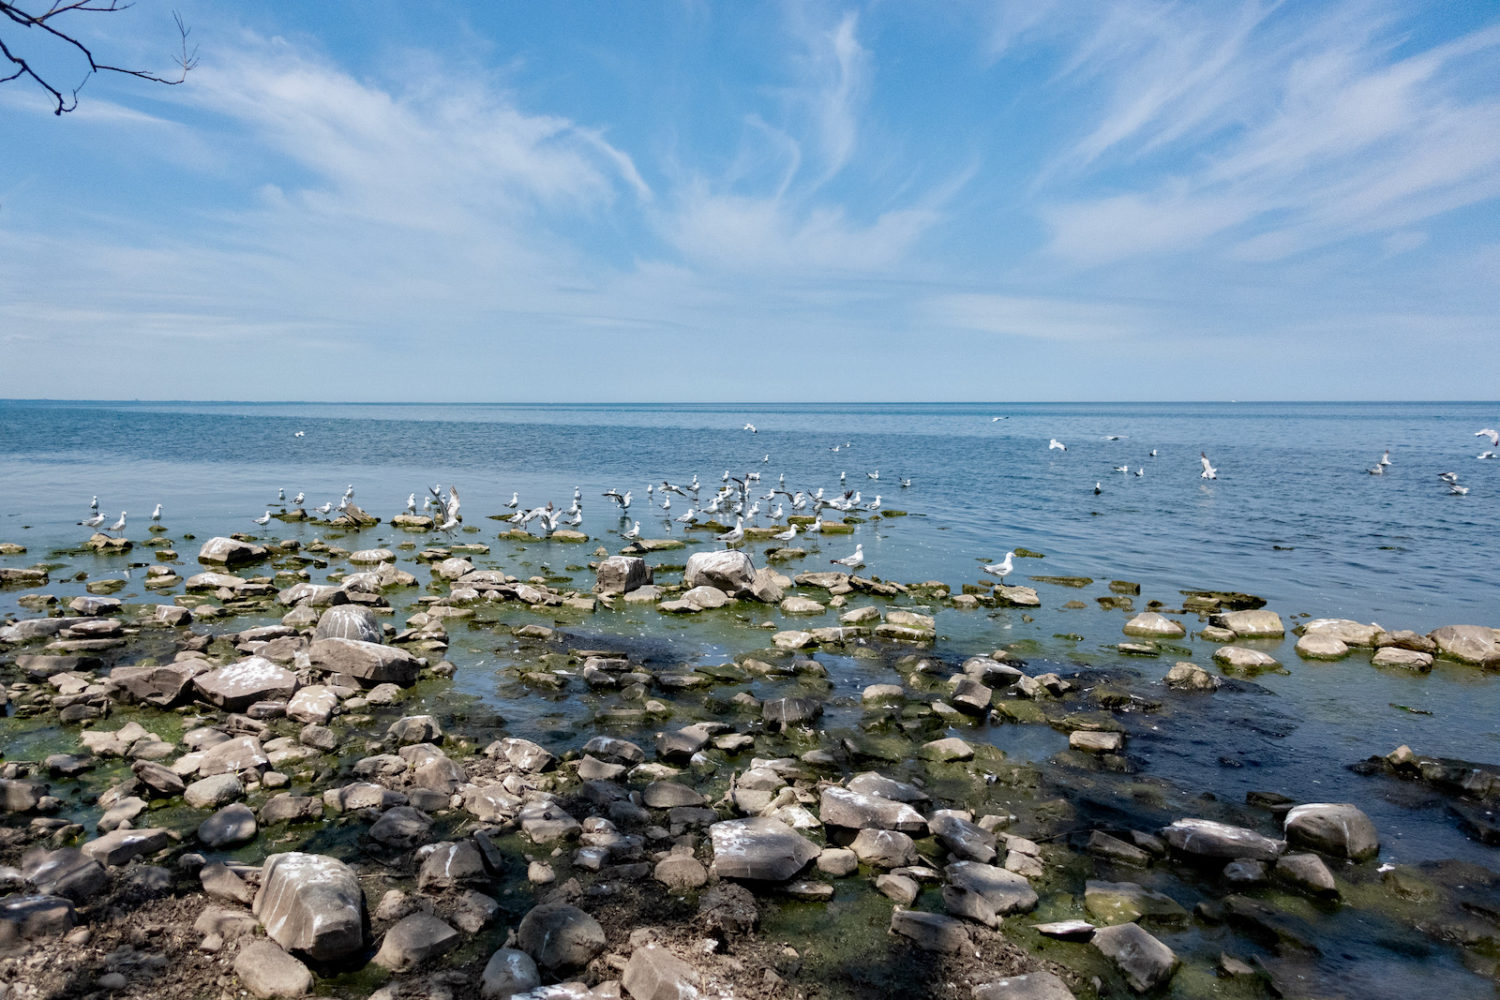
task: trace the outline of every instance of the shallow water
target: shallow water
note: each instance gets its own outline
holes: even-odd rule
[[[1084,775],[1097,803],[1130,802],[1140,782],[1155,783],[1163,816],[1199,812],[1207,791],[1220,803],[1241,803],[1249,790],[1362,804],[1382,833],[1382,861],[1414,863],[1452,857],[1497,869],[1497,849],[1469,841],[1438,803],[1384,779],[1355,776],[1346,765],[1407,742],[1418,752],[1500,762],[1500,677],[1441,663],[1429,677],[1372,669],[1363,652],[1337,663],[1300,662],[1288,640],[1257,643],[1288,667],[1206,697],[1175,696],[1155,683],[1177,658],[1207,663],[1213,647],[1193,638],[1170,644],[1160,659],[1125,658],[1114,648],[1129,613],[1099,606],[1114,578],[1139,582],[1138,611],[1154,598],[1175,607],[1187,587],[1255,592],[1292,625],[1294,616],[1345,617],[1423,631],[1457,621],[1500,625],[1500,569],[1489,550],[1500,524],[1500,463],[1477,460],[1476,428],[1494,423],[1495,404],[663,406],[419,406],[276,404],[0,404],[0,539],[29,546],[3,565],[65,564],[46,589],[65,598],[84,592],[85,577],[127,576],[126,602],[155,602],[139,584],[150,549],[113,557],[77,553],[90,494],[111,519],[123,508],[138,544],[157,502],[186,576],[202,539],[255,527],[280,488],[307,492],[307,508],[338,499],[349,483],[364,509],[387,519],[429,483],[458,484],[469,530],[456,538],[491,545],[475,563],[513,573],[561,575],[587,590],[595,546],[618,550],[620,521],[602,490],[631,488],[644,535],[662,537],[669,523],[648,509],[645,484],[701,478],[707,494],[723,473],[760,472],[762,494],[785,472],[788,487],[837,491],[841,470],[850,485],[911,516],[869,519],[852,534],[807,542],[809,558],[784,570],[821,569],[863,542],[870,574],[909,582],[937,578],[954,588],[979,578],[979,565],[1022,546],[1046,557],[1018,560],[1012,583],[1037,575],[1092,577],[1081,589],[1037,582],[1042,610],[938,610],[938,656],[951,660],[1020,643],[1032,673],[1110,671],[1162,701],[1161,711],[1126,716],[1136,776]],[[456,678],[436,714],[493,720],[493,728],[559,748],[578,745],[607,699],[533,690],[514,678],[537,654],[497,627],[536,622],[536,613],[506,605],[450,627]],[[629,605],[587,616],[559,614],[556,623],[571,648],[622,648],[652,665],[721,663],[769,644],[770,628],[830,623],[729,610],[682,620]],[[759,678],[715,688],[703,717],[738,691],[827,697],[826,732],[857,732],[867,720],[858,696],[865,684],[898,680],[889,659],[820,653],[831,687],[796,678]],[[1410,974],[1376,970],[1393,963],[1472,987],[1450,954],[1398,959],[1365,941],[1348,958],[1328,959],[1322,973],[1349,976],[1365,995],[1411,996]],[[575,484],[583,490],[587,545],[497,540],[496,514],[515,489],[526,506],[569,503]],[[1050,761],[1066,748],[1066,736],[1042,725],[964,729],[1021,761]],[[332,538],[344,549],[442,541],[381,526]],[[20,727],[9,755],[55,749],[56,735]],[[266,534],[309,542],[328,533],[321,525],[273,522]],[[1450,497],[1435,473],[1453,469],[1472,493]],[[611,725],[621,735],[649,739],[654,721]],[[29,615],[14,603],[21,590],[0,590],[0,614]],[[1220,468],[1218,481],[1198,478],[1200,449]],[[1384,477],[1364,473],[1389,446],[1393,463]],[[1212,949],[1213,940],[1167,940],[1186,951]],[[425,581],[427,573],[403,550],[400,564]],[[651,561],[681,564],[689,553],[674,550]],[[711,546],[711,535],[692,533],[691,548]],[[1047,449],[1052,436],[1068,443],[1067,453]],[[749,545],[758,565],[769,543]]]

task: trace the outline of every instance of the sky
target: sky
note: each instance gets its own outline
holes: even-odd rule
[[[104,61],[169,74],[180,11],[200,61],[176,88],[105,73],[90,78],[67,116],[26,79],[0,84],[0,397],[404,401],[1008,401],[1497,399],[1500,371],[1500,6],[1488,0],[1239,3],[1078,0],[981,2],[347,2],[292,4],[141,0],[123,13],[74,15],[72,25]],[[77,59],[0,24],[0,34],[70,90],[84,76]]]

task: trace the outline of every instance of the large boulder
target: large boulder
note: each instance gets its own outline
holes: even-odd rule
[[[564,972],[583,968],[605,949],[606,939],[602,928],[594,918],[578,908],[566,903],[550,903],[535,907],[524,916],[516,930],[518,947],[531,956],[538,966],[556,972]]]
[[[333,605],[323,612],[314,631],[314,639],[336,638],[357,640],[375,643],[383,643],[383,634],[380,624],[373,611],[361,605],[353,604]]]
[[[1263,638],[1280,637],[1285,634],[1284,624],[1276,613],[1267,609],[1257,609],[1226,612],[1210,616],[1212,624],[1232,631],[1240,638]]]
[[[433,915],[419,912],[406,916],[386,932],[381,947],[373,959],[375,964],[395,972],[404,971],[428,959],[451,950],[461,942],[462,936],[449,924]]]
[[[298,686],[296,674],[263,657],[254,656],[196,676],[192,680],[201,698],[228,712],[241,712],[258,701],[284,701],[292,697]]]
[[[1204,819],[1184,818],[1174,822],[1162,830],[1162,835],[1172,849],[1191,857],[1208,860],[1224,860],[1249,859],[1261,861],[1274,861],[1285,849],[1284,843],[1262,835],[1246,828]]]
[[[226,537],[215,537],[208,540],[202,547],[197,559],[201,564],[223,566],[227,568],[261,562],[269,556],[267,547]]]
[[[594,592],[600,594],[624,594],[653,583],[653,571],[641,557],[618,555],[606,558],[598,564]]]
[[[1500,642],[1495,629],[1473,625],[1452,625],[1440,627],[1428,635],[1436,645],[1439,656],[1490,669],[1500,669]]]
[[[410,686],[416,682],[421,665],[415,657],[403,650],[361,640],[338,638],[315,639],[307,652],[312,665],[327,672],[346,674],[372,686],[382,683],[394,683],[401,686]]]
[[[749,879],[763,881],[784,881],[796,875],[820,854],[820,847],[779,820],[763,817],[716,822],[709,829],[713,850],[712,870],[721,877]]]
[[[72,903],[62,896],[38,895],[13,895],[0,898],[0,952],[12,951],[25,941],[46,938],[60,937],[72,929],[76,922],[76,912]]]
[[[1155,612],[1144,612],[1134,617],[1123,626],[1123,632],[1127,635],[1152,638],[1164,638],[1168,639],[1181,638],[1186,635],[1186,629],[1182,624]]]
[[[835,785],[824,789],[821,796],[819,817],[824,824],[852,829],[870,828],[895,830],[920,836],[927,834],[927,821],[911,805],[872,794],[858,792]]]
[[[727,549],[693,553],[686,564],[683,580],[684,587],[689,589],[702,586],[713,587],[737,598],[753,597],[756,569],[748,554],[738,550]]]
[[[1350,803],[1309,803],[1294,807],[1286,814],[1284,827],[1288,841],[1309,847],[1327,854],[1358,860],[1375,856],[1379,849],[1378,835],[1372,822],[1362,810]]]
[[[125,703],[143,703],[169,709],[185,702],[190,698],[194,678],[209,669],[209,664],[202,660],[186,660],[160,665],[132,665],[115,667],[110,673],[106,683],[112,696]]]
[[[1116,966],[1134,991],[1143,993],[1159,987],[1170,979],[1181,962],[1173,951],[1166,945],[1135,923],[1126,923],[1100,929],[1092,936],[1091,943]]]
[[[953,915],[974,920],[991,927],[998,926],[1001,917],[1015,913],[1028,912],[1037,906],[1039,898],[1025,877],[997,866],[969,861],[960,861],[947,866],[945,873],[948,882],[943,889],[944,905]]]
[[[1375,646],[1378,637],[1384,630],[1377,624],[1364,624],[1348,619],[1325,619],[1309,620],[1296,629],[1304,636],[1320,635],[1334,638],[1348,646],[1367,647]]]
[[[269,856],[263,867],[261,887],[255,898],[252,910],[265,928],[268,936],[288,951],[299,952],[319,961],[334,961],[358,952],[364,945],[365,899],[355,872],[342,862],[328,856],[291,852]]]

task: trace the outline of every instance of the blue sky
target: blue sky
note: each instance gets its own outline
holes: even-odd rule
[[[1496,399],[1500,362],[1500,7],[1488,2],[1118,3],[363,3],[275,4],[142,0],[131,10],[82,23],[90,41],[124,65],[168,69],[179,9],[199,46],[200,65],[179,88],[99,75],[86,84],[76,113],[55,117],[44,93],[18,80],[0,90],[0,397],[531,401],[768,400]]]

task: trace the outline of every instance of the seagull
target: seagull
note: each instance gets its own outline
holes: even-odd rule
[[[1096,484],[1094,488],[1094,494],[1099,496],[1102,492],[1102,484],[1096,480]]]
[[[789,542],[796,538],[797,532],[797,525],[791,524],[787,529],[772,536],[773,540],[780,542]]]
[[[1117,434],[1113,435],[1107,435],[1106,440],[1114,441],[1123,439],[1129,436],[1125,435],[1120,435]]]
[[[1479,460],[1486,460],[1495,459],[1497,455],[1496,451],[1492,450],[1485,450],[1475,457]]]
[[[93,495],[91,499],[89,506],[91,510],[97,510],[99,503],[97,495]]]
[[[519,498],[518,491],[513,491],[512,499],[504,504],[506,508],[514,510],[519,506]]]
[[[820,514],[809,524],[806,530],[809,534],[822,532],[823,521]]]
[[[1202,467],[1200,478],[1213,480],[1217,478],[1217,469],[1211,465],[1204,452],[1200,452],[1200,459]]]
[[[909,488],[912,484],[912,480],[910,477],[900,478],[900,484],[901,488]]]
[[[304,501],[304,493],[299,491],[295,496],[292,501],[293,506],[296,507],[300,506]]]
[[[262,517],[254,518],[252,520],[263,528],[268,525],[271,518],[271,512],[267,509]]]
[[[1128,473],[1129,469],[1128,465],[1123,465],[1118,467],[1114,467],[1114,471],[1121,473]]]
[[[671,500],[669,495],[664,495],[662,499],[661,508],[664,512],[669,512],[671,509]]]
[[[700,515],[696,508],[690,508],[683,514],[675,518],[676,522],[685,524],[690,523]]]
[[[744,425],[743,430],[753,433],[758,433],[756,426],[752,423],[747,423]]]
[[[1367,470],[1367,474],[1375,476],[1379,476],[1384,474],[1385,466],[1379,463]]]
[[[461,505],[460,499],[456,490],[456,486],[450,485],[446,507],[449,518],[455,520],[459,518],[459,512]]]
[[[448,519],[441,524],[437,526],[437,530],[445,532],[451,532],[460,523],[456,515],[450,512]]]
[[[857,544],[855,552],[848,556],[841,559],[834,559],[829,561],[833,564],[836,564],[844,566],[849,569],[856,569],[864,564],[864,558],[862,550],[862,543]]]
[[[1049,442],[1049,451],[1054,449],[1059,450],[1066,451],[1068,447],[1054,437]]]
[[[1138,467],[1135,473],[1135,477],[1143,477],[1144,473],[1143,467]]]
[[[1389,456],[1389,449],[1386,449],[1378,463],[1381,467],[1392,465]]]
[[[96,514],[92,517],[76,523],[79,525],[94,528],[98,528],[103,523],[106,518],[105,514],[101,512]]]
[[[866,473],[867,477],[872,480],[879,480],[880,476],[879,470],[878,469],[871,473]]]
[[[983,565],[983,572],[999,577],[1003,587],[1005,578],[1013,569],[1013,559],[1015,555],[1015,551],[1008,551],[1001,563]]]
[[[1439,478],[1443,480],[1450,485],[1456,483],[1457,479],[1457,474],[1453,472],[1443,472],[1437,474]]]
[[[608,497],[616,502],[622,514],[629,508],[631,502],[632,494],[628,489],[622,496],[617,490],[609,490],[601,495]]]
[[[1488,437],[1492,447],[1500,448],[1500,432],[1492,428],[1484,428],[1475,432],[1475,436]]]
[[[639,521],[634,521],[631,528],[622,532],[622,537],[630,541],[640,536],[640,525]]]
[[[150,518],[152,522],[160,523],[163,506],[161,503],[157,503],[153,512]]]
[[[278,496],[277,498],[278,502],[284,503],[286,499],[285,494],[284,488],[278,488]]]
[[[122,511],[117,521],[106,530],[109,532],[122,532],[126,524],[126,512]]]
[[[305,431],[299,430],[294,432],[294,438],[300,438],[305,437]]]
[[[997,422],[1004,419],[1008,419],[1004,416],[993,416],[991,422]]]
[[[1469,492],[1469,488],[1458,484],[1455,482],[1449,484],[1449,491],[1451,495],[1467,495]]]
[[[735,528],[716,536],[716,540],[723,542],[728,546],[736,544],[744,540],[744,536],[743,517],[737,517]]]
[[[1152,449],[1149,453],[1149,457],[1157,457],[1157,449]]]
[[[319,507],[315,508],[315,511],[324,515],[328,515],[334,506],[332,502],[326,502]]]

